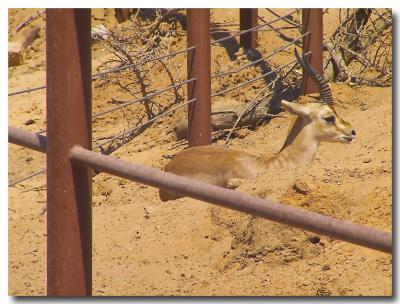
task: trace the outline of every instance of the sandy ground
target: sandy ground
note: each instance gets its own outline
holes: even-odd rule
[[[156,189],[105,174],[99,174],[93,178],[93,295],[221,295],[388,296],[392,294],[392,260],[390,255],[314,234],[188,198],[162,203]],[[269,172],[243,184],[236,190],[259,197],[273,199],[283,203],[388,231],[392,230],[392,88],[352,87],[346,84],[331,84],[337,103],[337,112],[353,126],[357,133],[357,140],[350,145],[322,143],[313,164],[292,170]],[[9,295],[46,295],[46,182],[44,174],[9,188]],[[114,157],[158,168],[162,167],[172,155],[184,148],[186,144],[177,144],[171,129],[185,113],[181,111],[158,122],[113,153]],[[258,155],[278,153],[290,123],[289,118],[275,118],[255,131],[244,129],[231,142],[230,147]],[[45,84],[44,16],[33,22],[42,26],[41,37],[34,42],[23,65],[9,69],[9,91]],[[45,90],[9,97],[9,124],[36,132],[45,128]],[[45,168],[45,155],[9,144],[9,182]],[[105,118],[96,120],[93,127],[93,138],[118,133],[128,123],[115,112]],[[109,99],[116,94],[124,95],[113,88],[96,86],[95,81],[93,91],[93,112],[110,108]],[[270,42],[260,47],[264,52],[280,46],[283,42],[271,32],[263,32],[260,37]],[[218,47],[212,50],[219,63],[228,67],[243,59],[230,59],[224,49]],[[213,19],[221,21],[237,21],[237,10],[214,10]],[[35,10],[18,10],[12,12],[9,22],[11,28],[34,13]],[[100,64],[95,61],[108,55],[98,46],[93,52],[94,70]],[[293,58],[293,53],[286,52],[274,59],[276,65]],[[101,21],[108,26],[112,21],[110,11],[104,20],[94,19],[95,24]],[[295,184],[307,189],[305,194],[295,191]],[[242,91],[234,97],[243,100],[247,91]],[[169,83],[160,77],[158,84],[161,88]],[[184,48],[184,39],[180,38],[175,46]],[[334,26],[327,23],[326,31],[332,31]],[[185,57],[176,60],[184,67]],[[229,85],[236,84],[237,79],[231,79]],[[33,123],[24,125],[31,118]],[[220,89],[220,83],[213,86]]]

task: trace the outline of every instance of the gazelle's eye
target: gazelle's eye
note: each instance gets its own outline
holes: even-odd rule
[[[330,117],[325,117],[324,120],[329,123],[331,124],[335,123],[335,116],[328,116]]]

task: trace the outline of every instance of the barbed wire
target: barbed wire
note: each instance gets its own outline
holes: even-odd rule
[[[140,125],[133,128],[121,134],[119,134],[113,137],[112,138],[101,143],[92,148],[92,150],[100,148],[104,145],[117,139],[121,137],[145,126],[152,123],[158,119],[175,111],[178,109],[195,101],[196,99],[194,98],[177,106],[173,108],[168,110],[161,114]],[[7,186],[11,187],[24,181],[31,178],[44,173],[46,172],[46,168],[30,175],[17,180],[12,182]]]
[[[214,45],[226,40],[232,39],[237,36],[243,35],[244,34],[255,30],[271,24],[283,19],[297,12],[302,9],[297,9],[293,11],[292,12],[273,20],[266,23],[261,24],[249,29],[241,31],[240,32],[227,37],[222,38],[211,42],[211,45]]]
[[[139,67],[147,63],[160,60],[193,50],[197,47],[193,46],[188,48],[157,57],[144,60],[142,62],[135,64],[131,64],[125,65],[121,67],[112,68],[112,69],[97,73],[93,74],[92,77],[93,80],[102,76],[112,73],[117,72],[128,69],[134,67]],[[31,88],[13,92],[8,94],[8,96],[12,96],[30,92],[43,89],[46,89],[46,85],[38,87],[32,88]]]
[[[152,118],[144,123],[115,136],[96,145],[93,149],[103,148],[103,146],[152,123],[158,119],[171,113],[182,107],[194,102],[196,99],[194,98],[175,107],[168,110],[163,113]],[[97,73],[92,75],[92,80],[108,74],[125,70],[135,66],[138,67],[149,62],[160,60],[193,50],[197,47],[193,46],[182,50],[178,51],[154,58],[148,58],[137,64],[130,64],[119,67],[116,67],[109,70]],[[126,102],[116,107],[93,115],[93,119],[100,116],[144,100],[150,99],[170,89],[178,87],[196,80],[196,78],[191,79],[180,82],[160,90],[157,90],[139,99]],[[291,42],[277,49],[272,53],[268,55],[244,65],[234,70],[227,71],[212,75],[211,78],[221,77],[230,74],[236,73],[250,66],[255,65],[261,61],[269,58],[290,46],[309,34],[309,31]],[[226,37],[216,40],[211,43],[213,45],[240,35],[253,31],[257,31],[261,28],[268,25],[283,19],[288,22],[287,17],[299,11],[301,9],[297,9],[285,15],[273,20],[243,31],[240,31],[228,37]],[[213,97],[224,94],[228,92],[245,86],[271,74],[295,62],[296,60],[293,61],[278,67],[264,74],[239,85],[211,95]],[[10,183],[8,187],[13,186],[30,178],[37,176],[46,172],[46,168],[42,170]],[[46,88],[46,86],[39,86],[41,87],[32,88],[9,93],[8,96],[10,96],[27,93]],[[278,78],[266,86],[269,87],[275,83],[278,79]],[[272,94],[271,92],[261,97],[264,98]],[[46,130],[42,130],[36,133],[46,133]],[[309,52],[304,55],[308,55],[312,52]],[[290,27],[281,27],[285,29]],[[292,69],[297,65],[295,64]],[[229,141],[229,135],[227,139]]]
[[[107,71],[101,72],[98,73],[93,75],[93,78],[102,76],[111,73],[116,72],[134,67],[140,67],[140,66],[153,61],[157,61],[174,56],[183,53],[194,50],[197,46],[193,46],[182,50],[170,53],[157,57],[148,59],[141,62],[137,64],[129,64],[122,67],[118,67]]]
[[[228,134],[224,144],[225,146],[228,144],[229,140],[235,129],[238,124],[242,118],[247,113],[251,110],[259,106],[260,100],[261,100],[270,96],[274,94],[275,95],[281,94],[289,89],[287,87],[277,92],[271,91],[266,94],[262,95],[264,96],[259,97],[264,91],[274,85],[277,81],[281,81],[287,77],[299,64],[297,61],[285,74],[285,75],[281,77],[277,76],[274,80],[266,85],[267,86],[258,92],[258,93],[248,105],[246,108],[238,118]],[[308,56],[311,52],[309,52],[304,56]]]
[[[255,65],[261,61],[265,60],[277,54],[291,45],[295,44],[298,41],[304,37],[310,34],[310,32],[307,32],[302,35],[296,39],[289,43],[284,46],[277,49],[272,53],[268,55],[253,61],[247,64],[245,64],[236,69],[223,72],[219,73],[217,73],[211,76],[212,79],[215,78],[224,76],[230,74],[236,73],[250,66]]]
[[[145,126],[152,123],[158,119],[175,111],[180,108],[193,102],[197,99],[195,98],[192,99],[181,104],[164,112],[161,114],[154,117],[143,124],[142,124],[115,136],[101,143],[96,145],[93,149],[102,148],[102,146],[119,138]]]
[[[268,32],[276,30],[285,30],[292,29],[296,29],[299,27],[293,26],[280,26],[282,27],[277,27],[266,29],[257,29],[252,31],[255,32]],[[210,34],[223,33],[239,33],[242,31],[240,30],[232,30],[220,29],[216,29],[212,31],[211,30]]]
[[[25,177],[12,182],[7,186],[10,187],[15,186],[15,185],[20,183],[26,180],[36,176],[42,174],[46,172],[46,169],[43,169],[30,175]]]
[[[196,78],[191,78],[193,79],[186,80],[167,87],[163,89],[159,90],[155,90],[155,91],[141,98],[129,101],[127,101],[124,103],[115,107],[92,115],[92,119],[96,119],[96,118],[106,114],[120,109],[132,104],[140,102],[146,100],[148,100],[164,92],[169,90],[186,84],[196,80]],[[46,130],[42,130],[38,132],[35,133],[39,134],[46,133]]]
[[[100,116],[111,112],[122,108],[134,103],[141,102],[141,101],[150,99],[164,92],[174,88],[178,87],[196,80],[196,78],[192,78],[192,79],[187,80],[177,83],[173,85],[160,90],[156,90],[152,93],[148,94],[145,96],[141,98],[130,101],[129,101],[111,109],[95,114],[91,117],[94,119]]]
[[[47,87],[45,86],[39,86],[41,87],[37,87],[28,89],[24,89],[19,91],[13,92],[8,94],[8,96],[10,96],[26,93],[38,90],[44,89]]]
[[[294,60],[290,61],[290,62],[280,66],[266,73],[252,79],[239,85],[235,86],[219,92],[214,93],[210,96],[213,97],[218,96],[226,93],[231,91],[245,86],[250,84],[275,72],[297,61],[295,58]],[[306,56],[312,53],[310,52],[308,52],[304,55]]]
[[[278,14],[272,10],[267,8],[266,9],[267,11],[274,15],[274,16],[282,19],[296,28],[301,28],[301,24],[298,23],[293,20],[289,19],[288,16],[284,16],[282,17]]]

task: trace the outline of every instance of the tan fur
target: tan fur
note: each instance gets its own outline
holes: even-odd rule
[[[311,103],[303,105],[282,101],[282,105],[290,112],[297,115],[296,120],[289,130],[288,135],[280,152],[272,157],[259,157],[248,153],[214,145],[189,148],[180,152],[164,167],[164,171],[206,182],[212,184],[223,187],[227,187],[231,179],[250,179],[267,170],[277,168],[290,168],[311,163],[314,159],[320,141],[335,142],[351,142],[355,135],[351,125],[338,117],[334,109],[330,106],[318,103]],[[169,191],[160,190],[159,194],[162,201],[174,200],[183,196]],[[335,115],[335,124],[327,123],[323,118]]]

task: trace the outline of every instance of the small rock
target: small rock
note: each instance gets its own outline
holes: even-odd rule
[[[368,105],[366,103],[362,103],[360,107],[361,111],[364,111],[368,109]]]
[[[330,296],[331,294],[331,293],[327,288],[323,287],[321,288],[320,288],[316,291],[316,295],[319,296]]]
[[[215,241],[221,241],[222,238],[219,236],[212,236],[211,239]]]
[[[293,185],[293,190],[294,190],[299,193],[305,195],[309,193],[309,188],[306,182],[302,181],[296,181]]]
[[[148,266],[152,263],[148,260],[146,259],[145,259],[141,262],[145,265]]]
[[[320,242],[320,238],[317,236],[311,236],[308,238],[308,242],[309,241],[313,244],[318,244]]]
[[[365,159],[364,158],[363,163],[369,163],[373,160],[369,158]]]
[[[331,265],[325,264],[322,268],[323,271],[326,271],[331,269],[330,266]]]
[[[172,159],[173,157],[173,155],[167,154],[161,156],[165,159]]]
[[[26,125],[30,125],[35,123],[36,122],[32,119],[29,119],[23,123]]]
[[[38,213],[38,216],[40,216],[46,213],[47,209],[46,207],[42,207],[42,209],[41,207]]]
[[[255,258],[257,255],[257,253],[252,252],[250,253],[249,254],[248,252],[247,257],[251,258]]]
[[[167,269],[168,270],[165,270],[166,273],[170,275],[173,273],[171,271]]]
[[[245,93],[244,98],[246,103],[251,101],[253,100],[255,96],[254,92],[250,91],[249,91]]]
[[[21,65],[23,62],[23,51],[22,47],[20,43],[9,42],[8,49],[8,65],[9,67]]]
[[[153,213],[154,209],[154,207],[148,206],[143,208],[145,209],[144,210],[146,214],[151,215],[149,214]]]
[[[241,130],[240,129],[237,133],[239,134],[237,135],[239,139],[244,139],[250,132],[249,130],[245,129]]]
[[[91,28],[91,35],[94,41],[103,41],[107,40],[110,34],[109,32],[103,24],[101,24]]]
[[[32,161],[33,159],[34,158],[30,156],[26,158],[25,161],[28,162]]]

